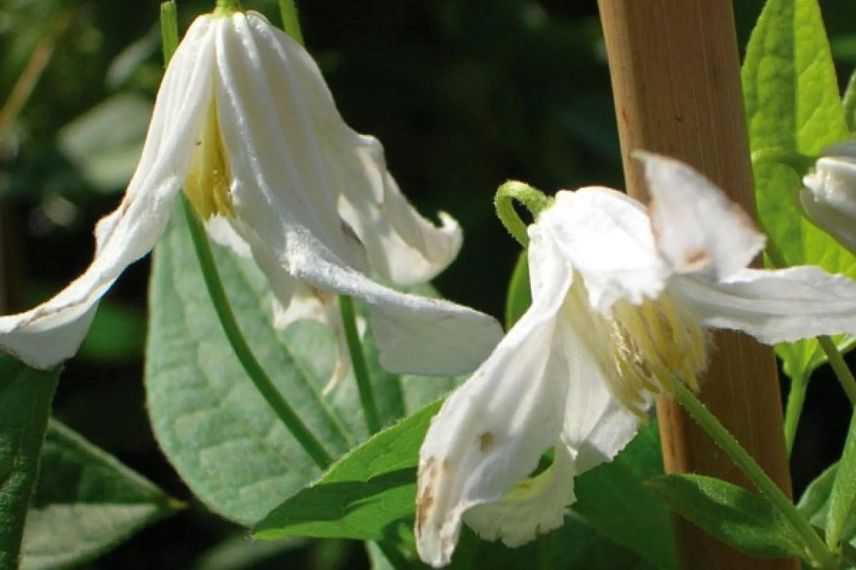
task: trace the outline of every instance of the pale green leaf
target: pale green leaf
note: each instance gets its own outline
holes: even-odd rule
[[[768,0],[750,39],[743,68],[742,77],[752,152],[779,150],[813,156],[828,145],[845,139],[849,136],[839,95],[838,85],[821,14],[816,0]],[[801,185],[801,175],[789,165],[771,162],[756,162],[754,171],[758,212],[763,227],[788,265],[816,264],[831,272],[844,273],[856,279],[856,258],[801,215],[796,194]],[[785,371],[791,378],[806,376],[826,359],[815,339],[777,346],[777,352],[784,362]],[[840,346],[851,346],[852,339],[836,339]]]
[[[236,359],[216,317],[188,237],[183,215],[173,215],[170,227],[155,250],[150,295],[150,317],[146,367],[146,386],[149,412],[156,437],[166,455],[190,488],[210,509],[236,522],[251,525],[319,476],[319,470],[268,408]],[[368,437],[353,379],[349,374],[329,395],[321,395],[333,370],[336,345],[332,332],[317,322],[301,321],[282,331],[273,328],[272,299],[266,279],[251,259],[239,259],[230,251],[212,244],[221,276],[243,332],[255,354],[294,409],[332,455],[337,458]],[[382,372],[369,335],[365,347],[381,415],[386,424],[436,398],[456,385],[452,379],[397,376]]]
[[[797,507],[813,526],[826,532],[826,526],[829,519],[830,503],[830,496],[838,470],[838,463],[831,466],[810,483],[799,500]],[[842,538],[856,548],[856,513],[851,512],[851,516],[843,528]]]
[[[86,181],[99,191],[118,191],[124,189],[135,169],[140,157],[152,110],[151,101],[136,95],[118,94],[102,102],[62,128],[58,136],[59,148],[75,166]]]
[[[27,518],[21,557],[21,570],[54,570],[73,567],[97,557],[144,527],[174,512],[180,505],[147,480],[123,465],[119,461],[58,422],[52,421],[49,425],[42,450],[40,475]]]
[[[38,470],[40,450],[43,442],[52,400],[60,372],[59,366],[49,371],[34,370],[8,355],[0,354],[0,568],[9,569],[17,567],[28,506],[35,484]]]
[[[782,557],[797,556],[801,554],[800,539],[794,535],[792,528],[771,503],[763,496],[722,480],[700,475],[670,475],[651,479],[647,484],[662,497],[677,513],[703,529],[715,538],[741,551],[757,557]]]
[[[398,523],[403,519],[412,518],[414,514],[418,450],[432,417],[439,410],[439,403],[433,403],[392,427],[380,432],[333,465],[319,481],[288,499],[255,527],[254,536],[261,539],[272,539],[287,536],[336,537],[369,540],[379,540],[398,536]]]

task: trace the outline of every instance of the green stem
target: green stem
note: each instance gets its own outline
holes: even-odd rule
[[[856,380],[846,363],[841,353],[832,341],[828,336],[819,336],[818,340],[838,380],[849,399],[852,405],[856,406]]]
[[[546,196],[540,191],[522,182],[512,180],[506,182],[499,187],[495,195],[494,202],[497,216],[511,236],[525,248],[529,243],[526,224],[522,220],[513,205],[513,201],[521,202],[530,212],[535,217],[552,203],[552,199]]]
[[[240,0],[216,0],[215,14],[229,15],[233,13],[242,11],[243,9]]]
[[[203,226],[186,197],[182,196],[184,210],[194,247],[211,300],[223,329],[238,359],[259,392],[300,445],[313,460],[320,469],[326,469],[332,462],[332,458],[279,392],[270,378],[254,356],[241,331],[230,305],[216,266]]]
[[[366,361],[358,333],[353,302],[349,296],[339,295],[339,302],[340,312],[344,327],[349,352],[366,423],[370,434],[378,432],[382,427]]]
[[[300,24],[298,11],[294,0],[279,0],[279,4],[284,31],[303,47],[304,41]]]
[[[807,519],[798,511],[792,502],[770,478],[750,455],[684,383],[678,379],[668,378],[669,384],[673,396],[697,423],[743,472],[758,490],[770,500],[801,538],[808,553],[820,568],[836,568],[835,556],[829,552],[820,536],[814,530]]]
[[[260,393],[282,422],[320,469],[326,469],[332,462],[332,458],[281,395],[254,356],[241,332],[231,308],[224,288],[220,279],[204,228],[192,208],[187,198],[183,194],[182,202],[190,233],[206,286],[222,327],[239,361]],[[175,2],[169,1],[161,3],[161,25],[163,49],[165,62],[169,61],[178,46],[178,32]]]
[[[173,55],[179,43],[179,36],[176,6],[174,0],[169,0],[161,3],[160,8],[160,24],[162,39],[162,48],[165,67]]]
[[[842,100],[843,109],[846,122],[851,133],[856,132],[856,71],[854,71],[849,78]]]
[[[787,452],[790,457],[792,451],[799,422],[803,408],[808,384],[808,377],[804,375],[800,375],[791,379],[790,389],[788,395],[784,421],[784,430]]]

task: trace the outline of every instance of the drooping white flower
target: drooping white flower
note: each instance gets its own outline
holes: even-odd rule
[[[256,12],[203,15],[193,22],[165,72],[140,161],[119,208],[96,224],[96,256],[87,270],[55,297],[25,313],[0,318],[0,348],[37,368],[48,368],[76,353],[101,297],[127,265],[149,252],[164,230],[175,197],[182,186],[213,238],[254,259],[268,278],[283,318],[309,315],[297,305],[330,302],[336,293],[354,296],[369,305],[369,321],[380,349],[382,364],[389,370],[448,375],[474,369],[497,342],[502,330],[493,318],[453,303],[400,293],[369,278],[404,285],[427,282],[453,260],[461,245],[460,227],[445,213],[439,228],[420,216],[406,200],[385,166],[382,147],[375,138],[356,133],[344,123],[317,66],[305,50]]]
[[[646,154],[645,167],[652,198],[650,214],[640,202],[602,186],[559,192],[554,202],[528,229],[532,304],[490,356],[463,386],[451,395],[434,418],[421,448],[415,530],[420,558],[436,567],[448,564],[464,521],[485,539],[499,539],[513,547],[561,525],[567,507],[574,502],[573,477],[611,459],[631,440],[666,375],[678,376],[693,386],[707,366],[707,328],[741,329],[768,344],[822,334],[856,331],[856,283],[809,266],[768,272],[747,267],[766,242],[745,213],[710,182],[681,162]],[[535,477],[531,477],[546,451],[552,451],[552,464]]]
[[[852,252],[856,252],[856,141],[834,145],[825,150],[822,157],[817,160],[814,170],[803,178],[804,187],[800,195],[800,200],[805,212],[810,219]]]

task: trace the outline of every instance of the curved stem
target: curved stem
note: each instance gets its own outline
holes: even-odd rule
[[[182,195],[183,208],[204,280],[219,320],[232,348],[254,385],[288,430],[320,469],[326,469],[332,462],[332,458],[279,392],[270,378],[254,356],[241,331],[230,305],[213,257],[204,228],[186,197]]]
[[[216,0],[215,14],[219,14],[228,15],[233,13],[238,12],[243,10],[240,0]]]
[[[845,361],[841,353],[832,341],[828,336],[818,336],[818,340],[838,380],[849,399],[852,405],[856,406],[856,380]]]
[[[526,226],[513,206],[513,201],[519,202],[525,206],[535,218],[542,211],[551,204],[552,199],[546,196],[540,191],[522,182],[512,180],[506,182],[499,187],[495,195],[494,202],[496,213],[503,225],[515,240],[525,248],[529,243]]]
[[[284,31],[293,39],[303,47],[304,41],[301,28],[299,22],[299,14],[294,0],[279,0],[279,4]]]
[[[800,375],[791,379],[790,389],[788,394],[784,422],[784,430],[787,453],[790,457],[792,451],[799,422],[804,404],[809,378],[804,375]]]
[[[673,396],[688,413],[708,435],[730,458],[741,470],[759,491],[769,499],[802,540],[807,552],[820,568],[827,568],[831,569],[836,567],[835,556],[829,552],[821,538],[808,521],[796,508],[792,502],[770,478],[750,455],[684,383],[678,379],[667,378]]]
[[[345,331],[348,348],[367,427],[370,435],[379,431],[382,427],[364,353],[362,349],[356,324],[355,313],[352,300],[349,296],[339,295],[339,302],[340,311]]]

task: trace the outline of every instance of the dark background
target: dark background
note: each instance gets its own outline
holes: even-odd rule
[[[622,187],[622,173],[604,50],[594,0],[563,1],[493,0],[378,0],[374,1],[314,0],[300,4],[306,46],[319,62],[344,117],[354,129],[377,136],[385,145],[389,165],[404,191],[426,216],[443,208],[465,227],[465,245],[457,261],[435,282],[442,293],[455,300],[501,317],[507,281],[519,250],[494,217],[491,200],[497,185],[510,177],[524,180],[548,192],[594,183]],[[131,96],[136,103],[154,98],[162,69],[157,31],[158,1],[120,0],[0,0],[0,106],[22,74],[38,80],[10,128],[4,129],[0,111],[0,222],[2,226],[2,300],[4,313],[26,308],[55,292],[84,269],[91,259],[93,223],[117,205],[123,189],[122,171],[106,182],[85,167],[86,156],[71,156],[68,125],[103,102]],[[55,404],[55,415],[179,498],[191,497],[155,445],[146,417],[141,379],[148,259],[131,266],[103,302],[97,321],[78,358],[67,363]],[[201,554],[228,537],[241,537],[244,531],[209,515],[199,506],[148,529],[90,567],[95,568],[186,568],[199,564]],[[839,454],[850,408],[831,374],[823,368],[812,382],[792,461],[796,488],[800,489]],[[327,569],[364,563],[360,545],[328,541],[268,557],[268,566]],[[822,1],[843,82],[856,59],[852,8],[842,1]],[[93,138],[139,140],[145,113],[135,119],[108,121]],[[760,0],[740,0],[736,5],[740,43],[743,47],[761,6]],[[212,2],[179,0],[182,32],[195,15],[211,9]],[[276,2],[245,0],[245,7],[264,12],[278,24]],[[32,73],[33,52],[51,56],[42,74]]]

